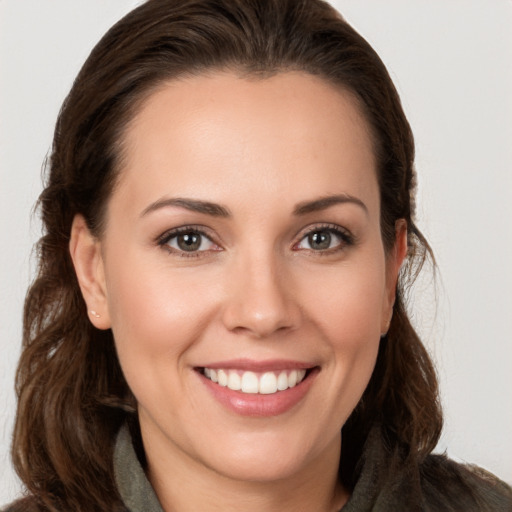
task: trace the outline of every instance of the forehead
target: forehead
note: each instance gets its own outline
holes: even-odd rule
[[[244,195],[248,188],[262,198],[276,190],[284,190],[298,202],[309,189],[311,194],[324,195],[334,192],[360,194],[376,186],[374,155],[370,131],[355,95],[324,80],[304,73],[294,72],[279,73],[269,78],[248,78],[225,72],[217,72],[164,83],[144,101],[127,128],[123,140],[124,156],[120,179],[120,186],[135,191],[147,201],[155,200],[154,193],[210,197],[221,189]],[[336,187],[349,190],[330,190]]]

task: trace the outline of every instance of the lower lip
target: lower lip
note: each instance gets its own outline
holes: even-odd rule
[[[273,394],[250,394],[232,390],[226,387],[221,386],[213,382],[201,373],[197,373],[215,399],[228,409],[240,415],[256,417],[268,417],[280,415],[288,411],[301,402],[309,390],[319,370],[316,368],[309,371],[305,379],[294,387],[283,391],[279,391]]]

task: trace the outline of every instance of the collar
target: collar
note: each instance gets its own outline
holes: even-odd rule
[[[134,450],[130,433],[127,425],[125,423],[120,430],[117,436],[114,452],[114,473],[119,493],[125,505],[130,512],[164,512],[153,489],[147,478]]]
[[[388,481],[389,474],[393,474],[392,468],[398,459],[389,456],[384,447],[377,429],[373,429],[366,442],[361,462],[362,468],[360,475],[351,496],[340,512],[376,512],[393,510],[397,512],[419,512],[420,508],[418,500],[411,500],[412,495],[418,496],[418,489],[416,485],[411,485],[411,474],[405,480]],[[123,501],[129,512],[164,512],[155,493],[142,468],[134,449],[128,426],[124,424],[117,435],[114,453],[114,472],[118,490]],[[419,483],[416,474],[413,483]],[[399,504],[410,503],[404,508]],[[417,504],[411,507],[411,502]]]

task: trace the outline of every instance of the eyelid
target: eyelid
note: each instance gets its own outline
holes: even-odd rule
[[[156,245],[164,247],[170,252],[187,257],[199,256],[204,253],[211,252],[210,250],[194,251],[189,252],[176,250],[167,245],[170,240],[182,233],[193,232],[205,237],[219,248],[214,251],[223,250],[222,245],[217,241],[215,233],[209,228],[203,225],[198,225],[192,224],[190,225],[184,225],[169,229],[155,238]],[[340,237],[342,241],[337,247],[321,251],[313,251],[319,254],[323,254],[342,250],[348,246],[354,245],[357,241],[355,236],[346,228],[337,224],[326,222],[309,225],[301,229],[294,238],[293,249],[310,234],[314,232],[323,230],[331,232]],[[308,249],[299,249],[303,251]]]
[[[329,223],[310,224],[304,228],[296,235],[293,247],[295,247],[304,240],[305,237],[317,231],[329,231],[339,236],[342,240],[341,246],[323,251],[313,251],[319,253],[327,253],[330,251],[341,250],[348,246],[354,245],[357,241],[355,236],[348,229],[337,224]]]
[[[201,251],[192,251],[188,253],[185,251],[179,251],[167,245],[170,240],[183,233],[193,232],[205,237],[222,251],[222,246],[215,240],[215,236],[211,230],[205,226],[199,225],[183,225],[168,230],[155,238],[155,244],[175,254],[186,257],[190,257],[199,256],[203,253],[210,252],[205,250]]]
[[[351,231],[344,227],[338,224],[327,222],[319,222],[310,224],[301,229],[295,236],[296,239],[301,239],[305,236],[312,232],[319,230],[329,230],[333,231],[338,232],[348,238],[355,238]]]

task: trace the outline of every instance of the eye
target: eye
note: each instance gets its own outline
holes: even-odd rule
[[[171,252],[185,256],[186,255],[192,256],[205,251],[215,251],[220,250],[219,246],[212,241],[210,237],[209,237],[199,229],[185,227],[174,230],[163,235],[157,243]]]
[[[307,250],[320,252],[325,251],[332,252],[343,248],[348,245],[352,245],[353,241],[351,236],[347,233],[336,227],[316,227],[305,234],[295,246],[294,248],[298,250]]]

